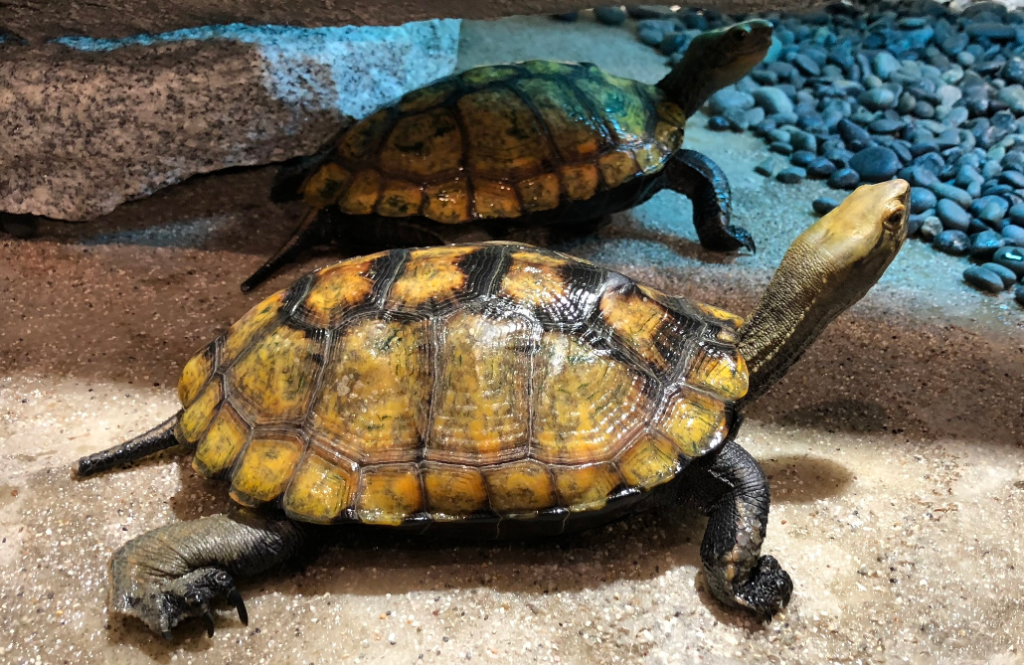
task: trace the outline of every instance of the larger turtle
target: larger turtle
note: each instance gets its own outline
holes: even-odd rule
[[[340,238],[390,246],[440,244],[465,236],[465,224],[472,222],[492,226],[557,224],[582,226],[643,202],[661,189],[668,188],[693,199],[695,225],[702,245],[713,250],[755,249],[748,231],[728,224],[731,208],[728,183],[720,168],[700,153],[682,149],[685,123],[713,92],[742,78],[764,57],[771,43],[771,23],[757,19],[698,35],[673,70],[654,86],[608,74],[594,65],[536,61],[475,68],[408,93],[396,103],[379,110],[339,134],[298,189],[310,209],[287,243],[242,285],[248,291],[307,246]]]
[[[550,534],[600,524],[662,492],[698,485],[710,490],[710,518],[700,552],[710,589],[721,602],[769,618],[789,601],[792,581],[771,556],[759,556],[769,512],[769,487],[757,462],[736,443],[739,409],[774,385],[834,317],[861,298],[886,269],[906,237],[909,186],[900,180],[860,188],[796,239],[749,320],[641,285],[616,272],[559,253],[508,242],[382,252],[320,269],[264,300],[186,363],[178,387],[183,409],[146,434],[76,463],[79,478],[178,444],[194,449],[193,468],[204,477],[229,479],[231,499],[255,513],[215,516],[164,526],[131,540],[112,556],[111,606],[165,635],[186,617],[205,617],[213,634],[210,600],[223,595],[247,618],[234,578],[258,574],[293,555],[310,536],[307,524],[369,524],[419,530],[440,526],[470,529],[473,535]]]

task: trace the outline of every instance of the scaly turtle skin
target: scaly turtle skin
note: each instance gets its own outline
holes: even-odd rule
[[[343,238],[388,246],[443,244],[464,234],[466,223],[483,224],[496,233],[505,225],[583,225],[641,203],[666,187],[693,199],[695,224],[703,246],[715,250],[755,249],[749,232],[728,224],[731,208],[728,184],[722,171],[702,154],[681,149],[686,121],[713,92],[742,78],[763,58],[771,43],[771,24],[758,19],[702,34],[694,40],[682,61],[659,84],[651,85],[607,74],[591,63],[574,64],[540,61],[480,67],[442,79],[408,94],[341,132],[298,189],[311,209],[286,245],[242,285],[248,291],[308,245]]]
[[[184,409],[150,432],[117,447],[79,460],[75,472],[82,477],[178,444],[194,450],[193,468],[203,476],[229,480],[231,498],[250,512],[171,525],[136,538],[117,551],[112,561],[112,607],[166,634],[185,617],[206,617],[212,633],[211,598],[224,595],[246,617],[233,577],[257,574],[295,553],[310,535],[304,524],[366,524],[384,527],[469,529],[475,535],[552,534],[599,524],[629,508],[636,509],[657,492],[700,489],[711,517],[701,550],[710,590],[722,602],[768,618],[787,603],[793,584],[773,558],[760,555],[769,509],[768,483],[755,461],[736,444],[737,410],[774,384],[834,317],[859,299],[878,279],[905,240],[909,186],[902,180],[862,188],[796,239],[749,322],[706,305],[670,296],[587,262],[526,245],[494,243],[384,252],[321,268],[265,300],[187,362],[178,387]]]

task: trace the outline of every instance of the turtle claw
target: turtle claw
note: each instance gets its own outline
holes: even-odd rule
[[[215,634],[215,618],[209,606],[218,598],[224,598],[236,609],[243,624],[247,622],[247,613],[231,574],[223,570],[210,567],[193,570],[179,576],[153,576],[151,571],[126,570],[121,567],[126,562],[119,551],[112,562],[112,576],[114,584],[114,603],[112,609],[119,613],[140,618],[151,630],[167,639],[172,639],[174,628],[187,619],[194,618],[202,620],[210,638]]]
[[[203,615],[204,622],[206,623],[208,637],[212,638],[215,632],[215,621],[213,615],[208,609]]]
[[[792,580],[786,571],[782,569],[777,560],[771,556],[762,556],[747,581],[735,588],[735,599],[738,604],[754,612],[760,618],[770,621],[773,615],[782,610],[789,602],[793,588]]]
[[[745,229],[741,227],[733,225],[728,225],[725,229],[727,233],[737,244],[729,250],[731,251],[743,247],[752,253],[756,253],[756,246],[752,235]]]
[[[226,599],[229,604],[237,610],[238,616],[241,623],[246,626],[248,625],[248,617],[246,608],[241,595],[236,588],[232,587],[227,594]]]

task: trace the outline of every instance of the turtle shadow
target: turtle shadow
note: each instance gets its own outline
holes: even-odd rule
[[[528,603],[532,598],[562,592],[575,593],[619,582],[646,581],[682,567],[694,569],[693,576],[684,573],[682,582],[692,579],[700,602],[720,621],[754,631],[764,629],[757,619],[721,606],[709,593],[701,566],[700,548],[707,522],[698,504],[686,493],[665,493],[646,510],[572,535],[493,540],[445,535],[413,535],[393,529],[354,526],[316,527],[318,546],[258,579],[240,581],[240,590],[247,599],[274,593],[290,596],[372,596],[484,588],[515,594]],[[841,494],[852,480],[851,472],[831,460],[802,456],[772,456],[761,461],[777,503],[806,502]],[[190,455],[175,459],[182,487],[168,500],[175,515],[184,521],[229,511],[232,506],[225,481],[205,479],[191,470]],[[140,622],[125,619],[110,636],[111,641],[126,641],[161,656],[167,651]],[[168,646],[188,643],[190,650],[213,647],[217,642],[201,639],[204,629],[200,621],[184,623]],[[233,626],[238,619],[229,611],[219,613],[217,626]],[[253,614],[248,630],[259,628],[260,618]]]
[[[748,254],[739,252],[719,252],[706,249],[700,243],[681,236],[651,228],[637,223],[625,223],[625,220],[619,219],[614,224],[602,229],[598,237],[604,240],[621,240],[653,243],[664,247],[680,258],[697,263],[717,265],[730,265]],[[616,217],[628,217],[628,214]]]
[[[71,222],[35,216],[30,220],[36,231],[22,242],[51,242],[68,245],[87,246],[114,244],[239,252],[248,254],[269,255],[284,242],[299,218],[302,202],[274,203],[269,195],[279,164],[235,167],[193,176],[184,181],[161,189],[146,197],[121,204],[112,211],[93,220]]]
[[[773,503],[803,504],[843,495],[855,478],[852,472],[846,467],[830,459],[821,457],[798,455],[783,455],[759,460],[760,466],[768,479]]]

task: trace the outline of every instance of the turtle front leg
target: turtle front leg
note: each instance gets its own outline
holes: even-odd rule
[[[745,228],[729,224],[732,215],[731,202],[731,191],[726,176],[720,167],[708,157],[699,152],[684,149],[677,152],[665,167],[666,187],[691,199],[693,206],[693,218],[698,237],[702,246],[712,251],[734,251],[744,247],[752,252],[757,250],[752,236]]]
[[[728,606],[746,608],[762,618],[770,618],[789,602],[793,586],[791,578],[772,556],[760,556],[761,545],[765,537],[770,500],[767,481],[757,462],[731,438],[717,451],[695,462],[712,478],[717,489],[709,510],[709,521],[701,547],[701,556],[710,588],[714,596]]]
[[[131,540],[115,552],[111,561],[110,607],[115,612],[140,619],[155,632],[169,638],[174,627],[187,618],[200,617],[205,619],[209,636],[214,634],[214,620],[210,608],[211,602],[222,597],[237,610],[242,624],[247,624],[247,613],[241,597],[235,586],[235,578],[255,575],[289,558],[297,552],[306,538],[301,526],[286,520],[269,520],[247,515],[217,515],[161,527]]]

